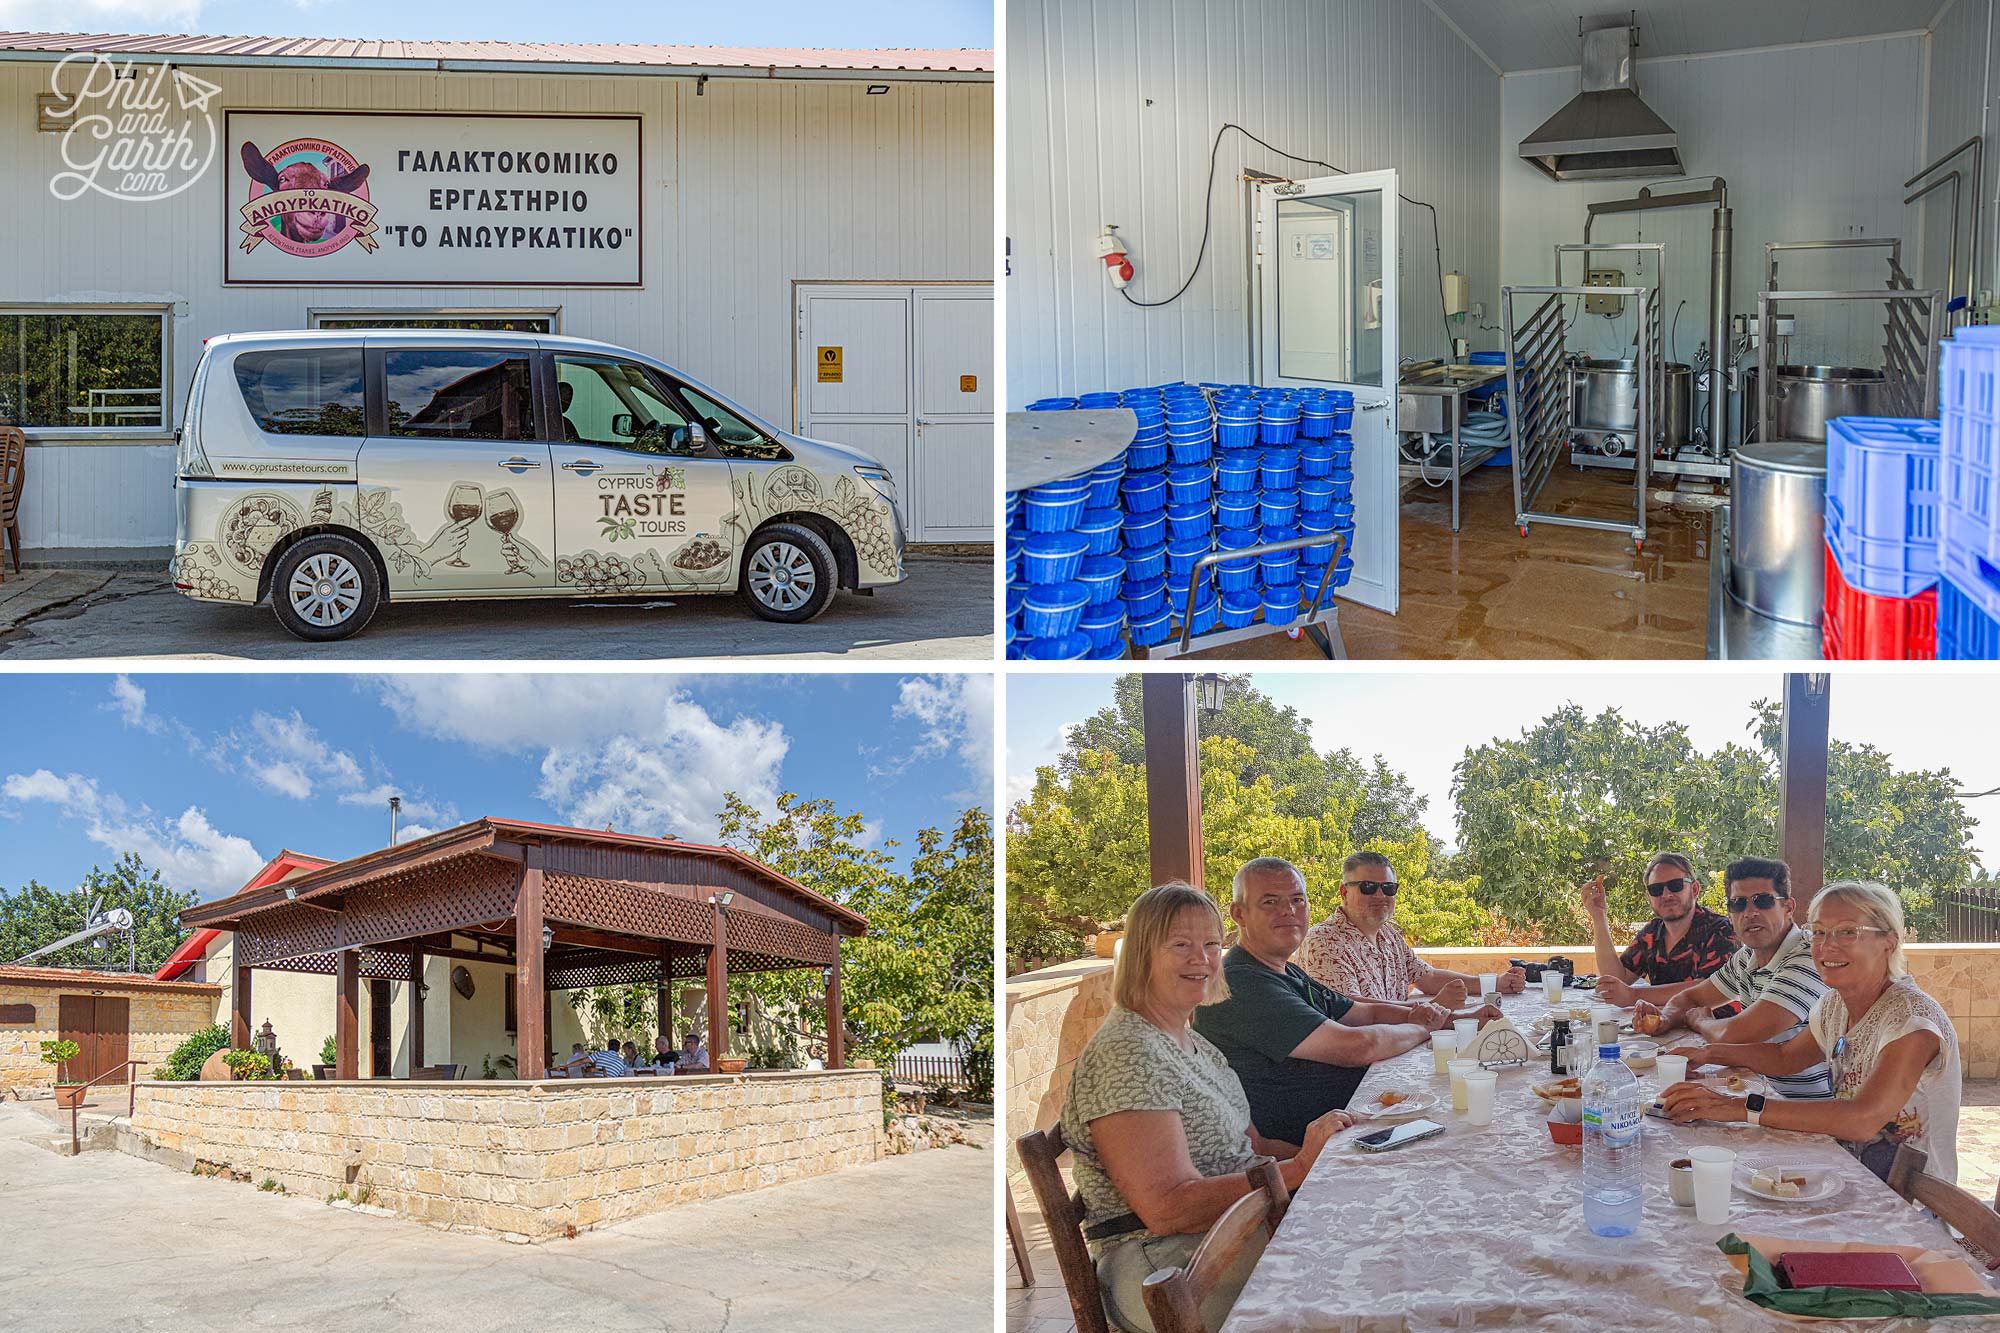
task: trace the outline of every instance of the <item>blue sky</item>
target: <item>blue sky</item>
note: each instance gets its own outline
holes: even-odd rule
[[[960,809],[991,805],[992,677],[884,674],[738,675],[400,673],[393,676],[151,674],[5,676],[7,728],[0,742],[0,885],[13,890],[32,878],[62,891],[127,848],[139,852],[173,884],[212,897],[235,890],[281,848],[337,859],[387,845],[387,795],[402,795],[404,838],[488,814],[713,842],[724,790],[768,808],[781,790],[831,798],[869,820],[869,839],[907,857],[920,827],[951,828]]]
[[[0,27],[37,31],[180,32],[214,35],[315,36],[410,40],[502,40],[552,42],[649,42],[673,45],[992,48],[993,9],[981,0],[766,0],[734,5],[663,0],[640,6],[606,0],[572,0],[559,6],[520,0],[484,0],[480,3],[396,3],[391,0],[299,0],[253,3],[248,0],[0,0]]]
[[[1696,746],[1709,752],[1729,742],[1749,743],[1750,704],[1781,694],[1780,673],[1710,668],[1681,674],[1648,674],[1619,670],[1593,673],[1447,672],[1413,671],[1395,675],[1340,671],[1252,673],[1256,688],[1307,716],[1318,750],[1346,747],[1364,756],[1380,753],[1430,799],[1425,822],[1447,844],[1455,841],[1450,786],[1453,767],[1467,746],[1518,735],[1567,700],[1594,712],[1613,705],[1647,725],[1684,721]],[[1830,730],[1839,739],[1879,746],[1906,768],[1949,768],[1966,792],[2000,787],[2000,754],[1992,746],[1994,705],[2000,679],[1927,666],[1922,674],[1842,672],[1833,679]],[[1028,794],[1036,766],[1051,763],[1062,748],[1064,731],[1110,702],[1114,676],[1034,673],[1009,676],[1004,799],[1010,804]],[[1981,822],[1974,832],[1976,853],[1986,867],[2000,866],[2000,795],[1967,802]]]

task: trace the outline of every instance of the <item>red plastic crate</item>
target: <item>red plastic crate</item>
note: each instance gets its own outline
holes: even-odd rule
[[[1843,577],[1831,546],[1825,546],[1825,587],[1822,646],[1825,660],[1935,660],[1939,592],[1933,587],[1910,599],[1871,595],[1852,588]]]

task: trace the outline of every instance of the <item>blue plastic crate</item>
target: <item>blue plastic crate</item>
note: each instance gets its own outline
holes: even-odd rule
[[[1941,432],[1938,422],[1925,419],[1847,417],[1832,419],[1828,428],[1825,535],[1850,586],[1871,595],[1905,598],[1918,595],[1936,583],[1938,569]]]
[[[1966,660],[1989,661],[2000,660],[2000,619],[1987,614],[1949,579],[1940,582],[1936,643],[1936,660]]]
[[[2000,328],[1968,325],[1942,344],[1940,411],[1942,422],[1942,489],[1945,514],[1943,544],[1964,559],[1980,558],[2000,564],[2000,465],[2000,348]]]

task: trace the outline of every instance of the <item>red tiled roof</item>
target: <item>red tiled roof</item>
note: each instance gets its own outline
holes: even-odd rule
[[[544,43],[493,41],[390,41],[354,38],[281,38],[277,37],[0,32],[0,50],[59,54],[83,51],[111,54],[231,58],[241,60],[460,62],[657,67],[681,69],[958,73],[991,76],[995,66],[991,49],[901,49],[755,48],[634,43]]]
[[[321,868],[332,863],[324,859],[283,850],[236,893],[240,894],[275,883],[296,871]],[[209,947],[222,932],[216,930],[198,930],[179,946],[154,975],[156,981],[172,981],[196,961],[204,957]]]
[[[0,984],[15,983],[84,986],[100,989],[110,987],[187,992],[219,992],[220,986],[213,983],[167,981],[141,974],[117,973],[98,970],[29,966],[0,966]]]

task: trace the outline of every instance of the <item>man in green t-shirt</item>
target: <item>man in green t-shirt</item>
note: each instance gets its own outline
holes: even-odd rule
[[[1458,1017],[1497,1018],[1500,1012],[1491,1005],[1454,1013],[1435,1004],[1353,1000],[1311,979],[1290,957],[1298,950],[1311,923],[1304,879],[1295,866],[1280,858],[1258,858],[1246,863],[1234,877],[1229,915],[1238,930],[1238,943],[1223,956],[1229,998],[1195,1010],[1193,1027],[1222,1052],[1242,1083],[1258,1134],[1298,1145],[1309,1122],[1330,1109],[1344,1108],[1371,1064],[1394,1057],[1427,1041],[1430,1033]]]

